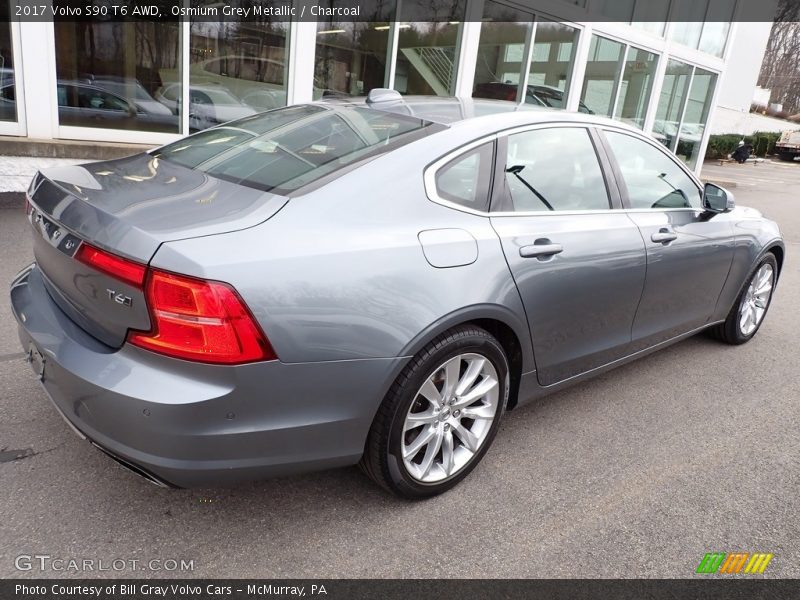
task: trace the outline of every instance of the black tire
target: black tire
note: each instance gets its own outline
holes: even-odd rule
[[[754,267],[749,274],[725,321],[709,329],[709,333],[716,339],[732,345],[739,345],[745,343],[754,337],[765,320],[773,295],[778,273],[777,261],[773,253],[767,253]],[[773,270],[772,279],[772,291],[767,302],[762,318],[753,331],[748,334],[743,333],[740,326],[740,311],[750,285],[757,272],[765,264],[771,265]]]
[[[383,401],[373,422],[360,465],[363,471],[381,487],[403,498],[418,499],[434,496],[446,491],[462,481],[480,461],[490,446],[496,434],[508,400],[509,388],[509,369],[507,357],[500,343],[489,332],[474,326],[459,326],[435,338],[412,359],[395,381]],[[464,353],[476,353],[489,360],[497,373],[499,400],[493,420],[484,440],[472,457],[462,468],[443,480],[432,483],[424,483],[413,477],[408,471],[401,456],[403,425],[413,403],[418,401],[420,387],[449,360]]]
[[[793,162],[795,159],[796,155],[791,153],[779,153],[778,155],[780,160],[782,161]]]

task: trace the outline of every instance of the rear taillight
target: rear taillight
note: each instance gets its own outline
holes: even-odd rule
[[[83,242],[80,246],[75,256],[77,260],[97,270],[140,289],[144,281],[147,268],[146,266],[112,254]]]
[[[131,331],[128,336],[128,342],[142,348],[182,359],[219,364],[234,364],[277,359],[274,351],[253,317],[234,289],[225,283],[198,279],[151,269],[148,273],[145,286],[146,297],[151,316],[152,327],[150,332]]]
[[[268,340],[236,291],[226,283],[204,280],[157,270],[102,250],[84,242],[79,248],[75,256],[77,260],[99,271],[142,290],[145,294],[151,318],[150,332],[130,331],[127,338],[129,343],[148,350],[181,359],[218,364],[237,364],[278,359]]]

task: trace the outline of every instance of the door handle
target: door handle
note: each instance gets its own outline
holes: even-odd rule
[[[550,242],[548,239],[538,240],[533,244],[520,247],[519,252],[520,256],[524,258],[530,258],[534,257],[542,259],[561,253],[563,249],[562,245]]]
[[[665,228],[661,228],[658,232],[652,234],[651,239],[653,242],[658,243],[667,244],[677,239],[678,235],[673,231],[669,229]]]

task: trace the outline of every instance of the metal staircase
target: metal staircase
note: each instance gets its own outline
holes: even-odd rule
[[[426,46],[422,47],[402,48],[401,51],[410,64],[414,67],[432,89],[436,95],[449,95],[451,79],[453,77],[455,60],[455,47]]]

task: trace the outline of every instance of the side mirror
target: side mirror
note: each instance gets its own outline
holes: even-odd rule
[[[721,187],[711,183],[706,183],[704,188],[703,201],[703,206],[706,211],[713,213],[724,213],[729,212],[735,208],[735,203],[733,194],[727,190]]]

